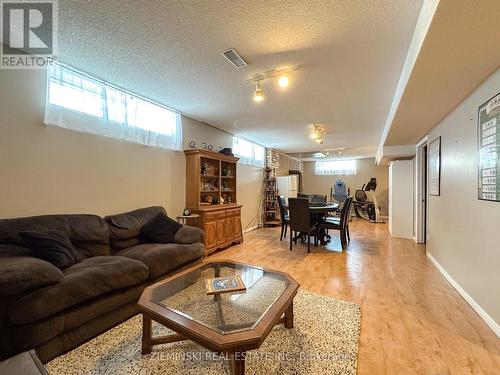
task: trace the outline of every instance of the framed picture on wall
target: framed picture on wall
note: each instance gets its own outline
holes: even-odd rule
[[[429,146],[429,157],[428,161],[429,175],[429,194],[433,196],[440,196],[440,184],[441,150],[441,137],[438,137],[431,142]]]
[[[496,201],[500,201],[500,164],[499,160],[500,144],[500,93],[495,96],[480,106],[478,110],[478,199],[483,200]]]

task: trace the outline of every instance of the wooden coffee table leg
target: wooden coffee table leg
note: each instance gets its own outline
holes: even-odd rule
[[[293,307],[293,299],[292,301],[287,309],[286,308],[285,315],[285,320],[284,324],[285,328],[290,329],[294,327],[293,320],[294,320]]]
[[[142,345],[142,354],[150,354],[152,350],[152,322],[151,318],[150,318],[144,314],[142,316],[143,324]]]
[[[230,357],[231,375],[244,375],[245,373],[245,362],[246,352],[237,352],[233,353],[230,353]]]

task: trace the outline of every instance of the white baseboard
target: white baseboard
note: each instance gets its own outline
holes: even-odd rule
[[[487,313],[462,287],[457,283],[437,261],[429,252],[425,252],[427,256],[439,271],[444,277],[475,311],[485,322],[494,332],[500,338],[500,325],[490,316]]]
[[[258,225],[251,227],[244,230],[243,233],[247,233],[257,229],[259,228],[259,225]]]

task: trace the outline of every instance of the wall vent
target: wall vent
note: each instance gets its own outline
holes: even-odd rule
[[[246,66],[248,65],[241,57],[237,52],[235,49],[230,49],[221,53],[227,60],[237,68],[241,68]]]

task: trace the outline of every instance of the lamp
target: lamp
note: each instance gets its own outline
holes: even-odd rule
[[[285,88],[289,85],[289,79],[287,75],[284,75],[279,78],[278,83],[280,87]]]
[[[323,141],[323,136],[327,133],[326,129],[317,124],[313,124],[313,130],[311,134],[311,138],[317,143],[319,144],[323,144],[324,140]]]
[[[288,87],[290,83],[290,79],[289,77],[291,72],[298,70],[301,66],[299,65],[277,70],[275,69],[263,72],[255,75],[251,78],[246,80],[247,83],[256,84],[256,88],[253,97],[253,101],[260,102],[264,100],[264,94],[260,84],[262,81],[274,79],[278,78],[278,84],[280,88],[284,88]]]
[[[257,102],[261,102],[265,99],[263,91],[260,85],[260,81],[257,81],[256,86],[255,92],[253,96],[253,100]]]

